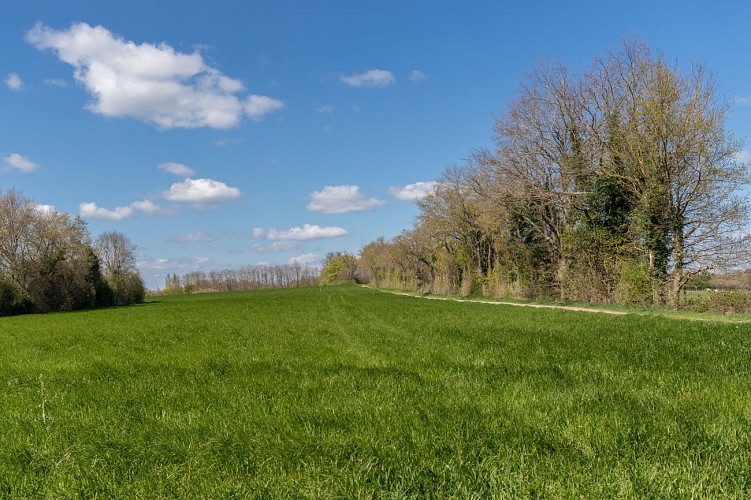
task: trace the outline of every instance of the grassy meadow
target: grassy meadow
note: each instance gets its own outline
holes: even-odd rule
[[[424,300],[350,286],[162,297],[144,305],[84,312],[0,318],[0,497],[21,498],[222,498],[587,497],[742,497],[751,495],[751,325],[631,315],[617,316],[581,312]]]

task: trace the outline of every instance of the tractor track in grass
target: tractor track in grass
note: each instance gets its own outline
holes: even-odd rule
[[[654,315],[676,320],[710,322],[737,324],[751,324],[751,319],[729,315],[721,315],[717,314],[692,316],[658,310],[649,312],[641,311],[622,311],[603,309],[591,307],[548,304],[522,303],[497,300],[481,300],[465,299],[457,297],[424,295],[414,293],[380,289],[364,285],[360,285],[366,288],[370,288],[385,293],[423,299],[495,305],[501,305],[545,309],[552,309],[604,314],[621,316],[626,315]]]
[[[465,303],[472,303],[494,305],[505,305],[509,306],[565,310],[583,312],[598,313],[614,315],[626,315],[630,312],[600,309],[577,306],[571,306],[547,304],[521,303],[502,301],[492,301],[465,299],[452,297],[419,295],[407,292],[400,292],[387,290],[377,289],[382,292],[402,296],[432,300],[451,301]]]

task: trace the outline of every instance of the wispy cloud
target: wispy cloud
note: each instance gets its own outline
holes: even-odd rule
[[[360,188],[355,185],[343,185],[339,186],[325,186],[322,191],[315,191],[310,194],[310,202],[306,208],[311,211],[332,214],[360,211],[372,210],[384,204],[386,202],[373,198],[367,198],[360,193]]]
[[[287,230],[283,230],[269,229],[265,231],[265,236],[268,240],[275,241],[307,241],[319,239],[338,237],[349,234],[346,230],[340,227],[335,226],[329,227],[323,227],[316,225],[305,224],[301,227],[293,227]]]
[[[316,254],[312,253],[307,253],[305,254],[288,259],[287,263],[292,265],[296,264],[302,266],[308,266],[312,264],[319,264],[321,260],[320,256]]]
[[[240,80],[228,77],[206,63],[198,50],[191,53],[181,53],[165,43],[156,45],[147,43],[138,44],[115,35],[102,26],[91,26],[85,23],[74,24],[67,30],[56,30],[39,23],[26,33],[26,41],[38,49],[53,51],[61,61],[73,66],[75,79],[88,91],[92,98],[87,107],[91,112],[111,117],[129,117],[144,121],[164,129],[206,127],[225,129],[237,126],[245,115],[255,120],[283,106],[282,102],[269,97],[253,95],[243,99],[239,94],[245,89]]]
[[[17,170],[23,173],[29,173],[38,169],[39,165],[31,160],[26,156],[17,153],[13,153],[3,158],[3,164],[2,171]]]
[[[415,82],[427,79],[427,75],[423,72],[418,70],[413,70],[410,75],[409,80],[413,82]]]
[[[393,73],[387,70],[373,69],[365,72],[351,75],[343,75],[338,78],[344,84],[355,87],[385,87],[393,84],[396,82],[396,78]]]
[[[45,79],[44,82],[46,85],[54,87],[63,88],[67,87],[67,83],[65,80],[59,79]]]
[[[245,111],[248,116],[257,122],[266,115],[284,107],[283,101],[264,96],[252,95],[245,100]]]
[[[187,177],[194,175],[195,171],[191,168],[183,164],[174,162],[166,162],[158,165],[157,168],[159,169],[178,176]]]
[[[206,233],[199,232],[195,233],[191,233],[183,235],[174,236],[170,239],[175,242],[184,243],[210,242],[216,240],[216,235],[213,233]]]
[[[10,89],[16,91],[20,91],[23,86],[23,82],[18,74],[14,72],[9,74],[5,81],[6,86]]]
[[[301,244],[297,242],[291,241],[275,241],[267,245],[255,244],[249,247],[251,252],[258,253],[287,252],[301,249]]]

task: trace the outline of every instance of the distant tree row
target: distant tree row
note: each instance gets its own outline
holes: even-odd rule
[[[248,266],[235,269],[214,270],[209,272],[195,271],[181,275],[175,274],[166,274],[163,294],[245,291],[263,289],[270,289],[314,286],[319,283],[319,271],[299,264],[285,264],[283,265],[264,265]]]
[[[83,220],[55,210],[47,210],[12,189],[0,194],[0,316],[17,314],[72,310],[134,303],[144,300],[144,286],[135,267],[134,247],[121,233],[105,233],[93,243]]]
[[[629,42],[619,52],[594,61],[592,65],[579,73],[560,65],[545,65],[527,76],[505,114],[494,121],[495,150],[477,150],[464,165],[448,169],[431,194],[419,202],[419,213],[414,227],[390,241],[379,239],[363,247],[358,263],[358,275],[377,286],[414,288],[441,293],[483,294],[531,298],[548,297],[583,301],[679,305],[681,290],[692,277],[711,271],[739,269],[749,264],[749,211],[740,189],[749,184],[749,172],[740,159],[741,144],[724,128],[729,107],[719,100],[715,84],[699,66],[684,75],[639,42]]]

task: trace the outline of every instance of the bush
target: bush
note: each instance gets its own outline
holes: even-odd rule
[[[751,291],[719,291],[717,292],[710,292],[706,295],[688,300],[685,306],[688,309],[697,312],[706,312],[726,314],[732,314],[736,313],[751,314]]]
[[[29,313],[32,309],[32,304],[27,298],[23,297],[21,292],[13,283],[6,279],[0,277],[0,316],[8,316]]]

